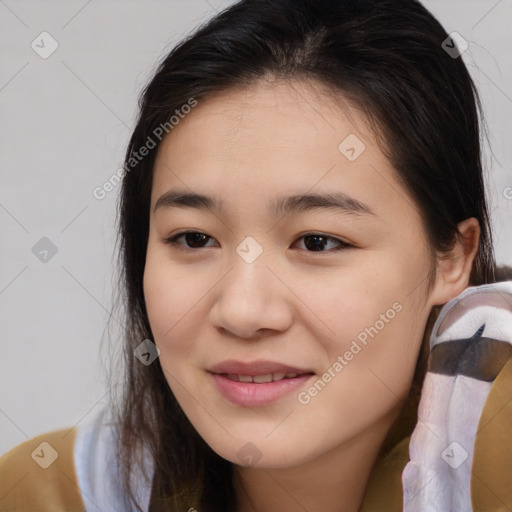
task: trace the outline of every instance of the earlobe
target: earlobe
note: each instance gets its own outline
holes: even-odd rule
[[[436,281],[431,296],[432,305],[439,305],[444,304],[461,293],[468,285],[474,259],[478,249],[480,234],[480,228],[477,218],[471,217],[459,223],[458,228],[461,234],[458,238],[452,250],[449,254],[443,255],[438,260]]]

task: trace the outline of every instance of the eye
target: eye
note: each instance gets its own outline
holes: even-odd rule
[[[164,239],[163,242],[170,245],[176,246],[177,248],[185,250],[190,249],[200,248],[207,247],[203,244],[209,239],[213,239],[212,237],[200,232],[189,231],[185,232],[182,232]],[[186,246],[176,241],[183,237],[187,244]]]
[[[334,237],[329,236],[321,233],[306,233],[299,238],[299,240],[304,239],[304,245],[308,252],[331,252],[322,250],[331,242],[338,244],[338,246],[331,250],[335,251],[344,249],[353,248],[354,246]]]

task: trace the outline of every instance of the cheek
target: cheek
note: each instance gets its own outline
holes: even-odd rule
[[[162,352],[161,356],[163,360],[170,347],[174,345],[178,346],[176,333],[183,330],[183,325],[189,311],[199,302],[201,297],[194,293],[195,287],[191,286],[190,279],[184,280],[183,274],[178,274],[175,266],[169,265],[161,251],[156,250],[149,247],[147,255],[144,273],[144,295],[149,321],[155,342]]]
[[[305,317],[309,318],[311,330],[317,334],[325,333],[324,342],[334,349],[341,349],[352,340],[357,339],[363,344],[374,335],[389,330],[388,325],[396,322],[403,305],[404,292],[395,278],[395,270],[392,266],[386,269],[381,261],[373,263],[370,258],[337,272],[314,277],[307,274],[294,276],[295,292],[312,311]]]
[[[423,287],[419,286],[414,290],[410,283],[421,282],[423,275],[417,266],[401,266],[398,259],[393,263],[380,259],[346,275],[331,279],[328,286],[309,290],[307,296],[317,315],[316,321],[311,314],[312,323],[309,328],[317,334],[316,340],[322,344],[327,358],[325,362],[326,370],[338,363],[330,372],[344,377],[333,386],[341,393],[346,393],[341,389],[349,385],[352,401],[355,405],[361,400],[370,405],[388,395],[390,404],[407,393],[414,373],[428,311],[422,297]]]
[[[348,336],[330,345],[328,352],[329,362],[320,378],[329,381],[324,388],[321,383],[317,386],[318,390],[309,388],[304,390],[306,394],[301,396],[301,403],[309,402],[304,409],[304,414],[323,418],[327,435],[335,429],[339,427],[340,436],[355,435],[383,417],[396,410],[408,394],[413,377],[422,336],[421,322],[417,321],[416,331],[409,330],[413,318],[418,319],[417,315],[411,307],[404,305],[400,311],[398,307],[388,316],[388,324],[384,320],[376,321],[373,317],[362,330],[352,329],[356,336]],[[376,309],[386,314],[387,310]]]
[[[163,367],[176,375],[189,370],[191,363],[199,357],[197,353],[203,346],[199,341],[199,330],[204,327],[211,305],[208,301],[208,293],[218,280],[218,273],[206,271],[199,272],[190,266],[177,265],[170,263],[165,249],[149,245],[144,273],[144,295],[148,317],[155,343],[160,350],[160,361]]]

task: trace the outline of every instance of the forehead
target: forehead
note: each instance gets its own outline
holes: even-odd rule
[[[161,195],[173,186],[211,195],[229,197],[244,196],[246,200],[265,196],[265,205],[273,196],[310,191],[345,192],[367,203],[380,196],[380,204],[387,199],[397,204],[397,197],[401,198],[402,208],[413,206],[390,164],[380,149],[366,118],[358,107],[341,96],[335,98],[332,92],[313,82],[263,82],[242,88],[229,90],[203,100],[173,128],[160,145],[155,163],[152,200],[152,207]]]
[[[213,156],[233,151],[237,153],[250,151],[256,146],[263,144],[270,151],[289,146],[297,149],[318,147],[319,142],[324,142],[323,147],[337,154],[338,146],[335,141],[340,141],[349,133],[358,133],[362,138],[371,139],[372,135],[367,120],[357,105],[319,83],[310,81],[290,81],[278,80],[270,82],[261,80],[253,84],[242,87],[230,89],[201,100],[191,113],[181,120],[164,141],[163,145],[179,145],[208,147],[209,154]]]

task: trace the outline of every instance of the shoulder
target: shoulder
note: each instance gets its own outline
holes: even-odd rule
[[[13,448],[0,458],[0,512],[15,511],[85,511],[85,506],[80,493],[74,463],[74,447],[77,431],[76,427],[48,432],[32,438]]]
[[[120,464],[116,454],[117,435],[110,409],[101,403],[74,427],[51,431],[32,438],[15,447],[0,457],[0,512],[32,512],[36,510],[43,512],[101,512],[119,510],[130,512],[137,510],[128,500],[120,476]],[[152,459],[144,452],[144,476],[141,471],[134,470],[131,488],[143,510],[148,510],[152,480]]]
[[[493,383],[482,411],[475,438],[474,456],[472,468],[471,489],[472,500],[476,510],[502,510],[506,503],[507,508],[512,507],[512,358],[509,358]]]

